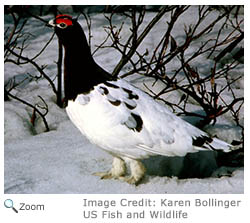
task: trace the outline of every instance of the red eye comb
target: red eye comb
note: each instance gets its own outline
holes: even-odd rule
[[[56,21],[55,19],[56,23],[57,24],[64,23],[69,26],[70,25],[72,25],[72,17],[69,15],[63,14],[58,15],[56,17]]]

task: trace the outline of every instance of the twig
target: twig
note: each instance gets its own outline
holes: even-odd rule
[[[39,110],[39,108],[38,110],[35,104],[35,106],[24,100],[14,95],[9,92],[7,92],[7,95],[16,100],[19,101],[24,104],[32,108],[33,110],[39,114],[42,119],[46,129],[46,132],[50,131],[47,121],[45,117],[48,112],[48,110],[46,110],[45,114],[41,113]],[[46,104],[44,100],[42,98],[42,101]]]

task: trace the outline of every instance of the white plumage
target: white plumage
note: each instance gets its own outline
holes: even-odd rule
[[[124,80],[119,80],[103,83],[98,85],[88,94],[79,94],[75,101],[70,100],[66,109],[69,116],[72,121],[85,136],[92,142],[115,156],[124,160],[138,160],[146,158],[153,155],[174,156],[184,156],[188,153],[206,149],[221,149],[228,152],[232,146],[216,138],[211,139],[206,133],[186,122],[172,113],[163,105],[157,102],[144,92]],[[203,147],[196,146],[194,142],[200,138]]]
[[[100,84],[93,89],[89,94],[82,94],[78,95],[75,101],[69,101],[66,111],[72,121],[87,138],[93,143],[112,153],[134,159],[140,159],[147,158],[152,155],[179,156],[184,156],[190,152],[194,152],[205,149],[193,145],[193,141],[198,137],[204,136],[209,137],[206,133],[188,123],[175,115],[171,112],[163,105],[157,102],[148,95],[139,89],[133,86],[125,80],[117,80],[119,81],[108,82],[119,88],[109,87],[104,84]],[[218,144],[214,149],[230,150],[231,146],[223,141],[217,139]],[[130,114],[138,115],[143,121],[141,130],[136,130],[137,121]],[[129,99],[129,95],[124,89],[130,90],[133,94],[138,96],[138,99]],[[113,105],[111,102],[119,101],[119,105]],[[125,103],[128,104],[135,108],[129,108]],[[103,88],[109,91],[105,94]]]

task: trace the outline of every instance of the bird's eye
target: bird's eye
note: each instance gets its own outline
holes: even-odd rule
[[[67,27],[67,24],[62,22],[58,24],[59,27],[63,29]]]

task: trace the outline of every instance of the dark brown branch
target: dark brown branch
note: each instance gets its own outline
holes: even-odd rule
[[[9,92],[7,92],[7,95],[12,98],[30,107],[36,112],[39,114],[42,119],[46,129],[46,132],[50,131],[47,121],[45,117],[48,111],[47,109],[45,113],[46,114],[41,113],[39,109],[38,110],[35,104],[35,106],[24,100],[14,95]],[[44,100],[42,101],[46,104]]]

